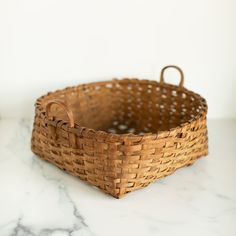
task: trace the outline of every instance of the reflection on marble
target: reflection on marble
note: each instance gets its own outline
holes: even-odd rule
[[[30,150],[30,141],[32,120],[8,119],[1,119],[0,125],[0,235],[20,235],[32,236],[37,235],[44,236],[69,235],[104,236],[133,235],[137,236],[154,235],[164,236],[173,235],[199,235],[207,236],[228,235],[236,235],[236,170],[236,121],[208,121],[210,153],[208,157],[201,159],[192,166],[179,170],[169,177],[157,181],[146,188],[128,194],[122,199],[115,199],[75,177],[69,175],[50,164],[36,157]]]

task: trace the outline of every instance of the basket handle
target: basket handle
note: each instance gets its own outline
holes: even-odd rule
[[[49,101],[46,105],[46,116],[50,118],[48,119],[53,119],[52,115],[51,117],[50,114],[50,113],[52,105],[57,105],[63,108],[66,112],[69,119],[69,123],[71,128],[74,128],[75,124],[74,117],[72,112],[64,102],[60,100],[56,99],[55,100]]]
[[[161,71],[160,78],[160,84],[163,84],[164,82],[164,74],[165,70],[169,68],[173,68],[179,71],[180,75],[180,78],[179,87],[183,87],[184,81],[184,74],[182,70],[177,66],[173,65],[167,65],[169,66],[165,66]]]

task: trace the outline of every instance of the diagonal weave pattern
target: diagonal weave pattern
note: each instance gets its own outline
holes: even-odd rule
[[[38,99],[36,103],[34,126],[32,136],[32,151],[43,159],[48,161],[73,175],[94,185],[118,199],[127,193],[146,186],[157,179],[172,174],[176,169],[193,163],[200,157],[208,154],[208,145],[206,121],[207,106],[205,100],[199,95],[183,87],[183,73],[179,86],[164,83],[163,74],[166,67],[162,71],[160,84],[155,81],[132,79],[115,80],[81,85],[56,91]],[[170,66],[178,69],[182,73],[178,67]]]

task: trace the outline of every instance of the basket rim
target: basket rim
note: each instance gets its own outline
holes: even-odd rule
[[[60,89],[55,90],[39,97],[35,103],[36,110],[38,109],[42,116],[44,120],[48,120],[48,123],[56,127],[58,123],[60,123],[60,127],[64,130],[76,133],[79,129],[80,133],[85,132],[91,134],[96,134],[101,137],[102,136],[106,136],[112,138],[126,138],[130,137],[137,138],[156,138],[161,136],[165,137],[171,133],[179,130],[186,126],[191,124],[196,121],[204,117],[205,119],[208,108],[206,100],[200,95],[184,87],[182,87],[165,82],[163,83],[154,80],[134,78],[130,78],[124,77],[126,78],[114,78],[111,80],[106,80],[102,81],[79,84],[74,86],[70,86]],[[102,130],[98,130],[91,128],[82,126],[75,122],[75,125],[72,129],[69,125],[69,121],[56,118],[53,118],[53,120],[49,120],[46,114],[45,106],[42,105],[42,100],[50,96],[58,94],[67,90],[75,90],[80,87],[85,88],[91,86],[96,86],[105,85],[113,83],[117,85],[124,83],[128,83],[130,82],[136,82],[146,84],[152,84],[156,85],[161,88],[173,89],[181,91],[184,91],[187,95],[191,95],[198,99],[202,105],[203,109],[192,118],[187,121],[167,130],[158,130],[154,133],[155,132],[145,132],[141,134],[130,133],[126,133],[118,134],[109,132]]]

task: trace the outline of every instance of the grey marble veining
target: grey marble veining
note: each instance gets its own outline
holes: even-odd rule
[[[44,236],[70,235],[99,236],[133,235],[137,236],[154,235],[164,236],[173,235],[205,235],[209,236],[226,235],[236,235],[236,170],[236,121],[230,120],[208,121],[210,153],[206,158],[202,158],[191,167],[180,169],[171,176],[157,181],[146,188],[127,194],[122,200],[115,199],[75,177],[69,175],[50,164],[36,157],[30,150],[30,142],[32,121],[21,119],[0,119],[0,235],[29,236],[39,235]]]

